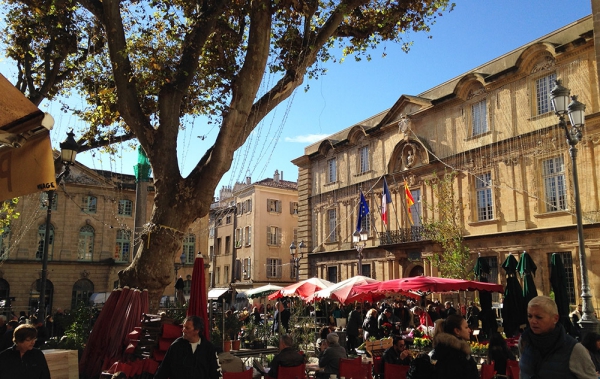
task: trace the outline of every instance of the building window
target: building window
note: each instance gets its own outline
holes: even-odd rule
[[[221,253],[221,238],[217,238],[217,242],[215,250],[216,250],[215,254],[218,255],[222,254]]]
[[[134,203],[130,200],[124,199],[120,199],[118,205],[118,214],[122,216],[132,216],[133,204]]]
[[[248,199],[244,201],[243,206],[243,211],[244,213],[248,213],[252,211],[252,200],[250,199]]]
[[[552,74],[542,77],[536,80],[536,105],[537,115],[541,115],[546,113],[551,112],[552,108],[551,109],[550,92],[556,79],[556,73],[552,73]]]
[[[246,226],[244,229],[244,245],[246,246],[250,246],[251,244],[251,226]]]
[[[82,199],[82,211],[86,213],[96,213],[97,209],[97,198],[93,196],[83,196]]]
[[[42,259],[43,257],[45,239],[46,231],[46,226],[41,224],[38,228],[38,248],[36,252],[36,259]],[[49,234],[48,257],[47,255],[48,260],[52,260],[53,251],[54,231],[54,226],[50,224]]]
[[[565,177],[564,162],[563,155],[542,161],[543,171],[543,179],[545,195],[545,205],[546,212],[552,212],[564,210],[566,209],[566,196]]]
[[[211,226],[209,229],[209,238],[214,238],[215,236],[215,230],[214,226]]]
[[[231,254],[231,236],[226,236],[225,239],[225,255],[227,255]]]
[[[272,199],[267,199],[267,208],[268,212],[270,212],[281,213],[282,211],[281,201],[280,200]]]
[[[227,215],[226,218],[226,224],[231,224],[232,220],[232,216],[231,215]]]
[[[87,306],[91,296],[94,292],[94,285],[90,280],[86,279],[81,279],[73,284],[72,292],[71,309],[76,309],[78,305],[85,305]]]
[[[191,275],[187,275],[186,278],[186,279],[184,282],[184,286],[183,291],[184,295],[188,295],[189,296],[191,292],[191,286],[192,284]]]
[[[487,132],[488,130],[487,116],[486,105],[486,100],[484,99],[472,105],[471,109],[472,125],[472,136],[476,136]]]
[[[295,215],[299,214],[298,213],[298,202],[290,202],[290,214]]]
[[[569,297],[570,304],[575,304],[576,300],[575,296],[576,294],[574,280],[574,275],[572,255],[571,252],[557,252],[561,259],[562,259],[566,274],[567,289],[567,293]],[[552,253],[548,253],[548,262],[549,272],[553,271],[552,270],[551,263],[551,259]]]
[[[267,278],[281,278],[281,259],[271,258],[267,258],[266,270]]]
[[[368,277],[371,278],[371,265],[369,264],[362,264],[362,276]]]
[[[274,226],[268,226],[267,229],[267,244],[273,246],[277,246],[280,244],[281,236],[281,232],[279,228]]]
[[[94,231],[93,227],[89,225],[86,225],[81,228],[79,232],[78,249],[78,260],[83,261],[92,261],[94,242]]]
[[[196,239],[195,235],[191,233],[184,237],[183,242],[183,253],[185,256],[185,263],[188,264],[192,264],[194,263],[196,247],[195,246]]]
[[[40,195],[40,208],[43,209],[47,209],[48,201],[48,192],[42,192]],[[58,194],[55,192],[53,196],[52,207],[51,209],[55,211],[57,210],[58,198]]]
[[[242,247],[243,239],[243,229],[241,228],[239,228],[235,230],[235,248],[240,248]]]
[[[1,306],[4,306],[8,308],[10,305],[10,284],[4,279],[0,278],[0,304],[5,304]]]
[[[121,229],[117,231],[116,238],[116,244],[114,260],[118,262],[128,262],[130,257],[131,237],[131,233],[127,230]]]
[[[477,217],[478,221],[484,221],[493,219],[493,210],[492,187],[491,172],[487,172],[480,175],[476,175],[475,178],[476,200],[477,204]]]
[[[221,279],[220,272],[220,267],[217,267],[216,270],[215,278],[215,282],[216,284],[220,284],[221,283],[220,280]]]
[[[329,159],[327,162],[327,181],[328,183],[332,183],[337,181],[337,173],[336,160],[334,157],[333,159]]]
[[[243,261],[243,278],[246,279],[250,279],[251,277],[251,258],[244,258]]]
[[[369,171],[369,151],[368,146],[364,146],[364,147],[359,148],[359,172],[362,173]]]
[[[337,283],[338,279],[337,278],[337,266],[331,266],[327,267],[327,280],[333,283]]]
[[[229,265],[225,265],[224,268],[224,278],[223,282],[225,283],[229,282],[230,278],[230,267]]]
[[[336,230],[337,222],[336,211],[335,209],[331,209],[327,211],[328,223],[327,236],[326,240],[329,242],[336,242],[337,240],[337,235]]]

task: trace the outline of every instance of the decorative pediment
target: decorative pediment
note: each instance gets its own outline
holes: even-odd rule
[[[395,172],[400,172],[408,170],[428,164],[430,163],[429,149],[420,141],[416,139],[409,139],[402,140],[395,148],[390,161],[388,164],[388,172],[392,173]]]

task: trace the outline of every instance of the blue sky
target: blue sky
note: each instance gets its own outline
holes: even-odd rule
[[[393,44],[382,45],[372,53],[373,60],[357,62],[351,57],[343,63],[326,63],[328,73],[317,80],[307,80],[294,94],[290,100],[282,104],[266,118],[246,144],[237,153],[231,169],[223,178],[217,190],[223,185],[231,185],[249,175],[255,181],[272,176],[275,170],[283,171],[285,180],[297,180],[297,168],[290,161],[302,155],[306,146],[340,130],[344,129],[387,109],[403,94],[416,95],[531,41],[590,14],[592,0],[524,0],[457,0],[455,10],[438,18],[428,34],[411,34],[406,37],[415,42],[408,54]],[[182,175],[187,175],[216,136],[218,128],[207,126],[204,120],[196,119],[181,134],[178,150]],[[124,148],[117,157],[111,158],[96,151],[78,155],[78,161],[92,168],[132,174],[137,154]],[[45,104],[41,108],[55,116],[56,125],[52,133],[53,145],[56,149],[71,127],[77,128],[78,121],[61,113],[59,104]],[[3,58],[0,62],[0,72],[12,80],[10,62]],[[307,93],[303,88],[307,84],[311,87]]]

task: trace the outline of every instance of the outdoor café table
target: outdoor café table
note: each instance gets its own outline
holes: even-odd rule
[[[259,357],[263,355],[270,354],[276,354],[280,351],[277,347],[269,346],[267,348],[259,349],[249,349],[231,350],[230,353],[235,356],[242,358],[251,357]]]

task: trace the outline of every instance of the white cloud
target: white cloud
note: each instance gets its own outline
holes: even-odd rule
[[[307,135],[303,135],[292,137],[285,137],[285,142],[307,143],[314,143],[326,138],[331,135],[329,134],[311,134]]]

